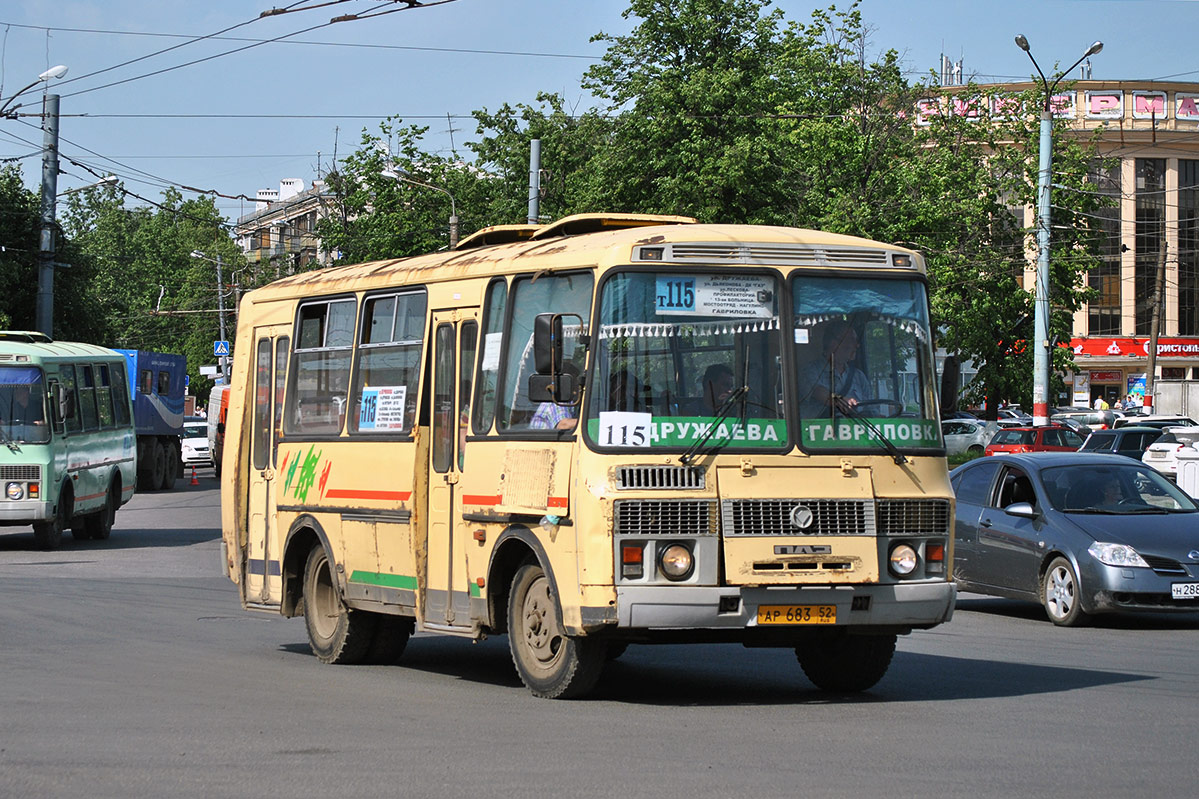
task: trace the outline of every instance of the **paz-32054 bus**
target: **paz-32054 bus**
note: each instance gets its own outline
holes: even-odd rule
[[[857,238],[789,228],[699,224],[684,218],[587,214],[543,226],[508,226],[482,230],[450,252],[301,273],[248,294],[241,305],[222,476],[224,566],[247,607],[304,617],[312,650],[326,663],[395,661],[414,629],[470,637],[507,634],[519,677],[539,697],[578,697],[593,687],[605,663],[631,643],[726,642],[793,648],[804,672],[819,688],[864,691],[885,675],[899,634],[940,625],[953,614],[951,495],[937,415],[924,267],[915,252]]]

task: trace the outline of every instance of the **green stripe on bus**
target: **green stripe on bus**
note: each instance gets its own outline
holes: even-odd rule
[[[413,590],[417,590],[417,579],[412,576],[361,571],[355,571],[350,575],[349,582],[375,585],[385,587]]]
[[[468,585],[469,592],[469,596],[473,598],[477,598],[481,596],[481,591],[479,586],[474,582],[469,582]]]

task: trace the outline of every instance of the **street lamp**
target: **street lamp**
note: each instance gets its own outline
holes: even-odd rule
[[[406,171],[393,165],[382,170],[380,174],[385,177],[434,190],[443,193],[451,200],[451,215],[449,219],[449,246],[452,250],[457,246],[459,233],[458,228],[458,217],[456,211],[456,205],[453,195],[446,189],[416,180]]]
[[[194,250],[190,252],[190,257],[210,262],[216,264],[217,273],[219,334],[221,342],[227,342],[223,296],[224,290],[221,258],[219,254],[214,260],[198,250]],[[228,354],[221,354],[219,357],[221,384],[228,384]]]
[[[57,193],[57,197],[60,201],[65,196],[95,188],[105,187],[115,185],[118,181],[117,175],[109,175],[96,182],[89,184],[65,190]]]
[[[1052,134],[1052,93],[1062,78],[1086,58],[1101,51],[1103,43],[1096,40],[1072,66],[1057,74],[1051,85],[1032,55],[1027,37],[1021,34],[1015,37],[1015,43],[1027,53],[1038,73],[1044,93],[1040,122],[1038,197],[1038,260],[1034,301],[1034,352],[1033,425],[1042,426],[1048,424],[1049,371],[1050,367],[1048,323],[1049,319],[1050,186],[1051,182]]]
[[[2,104],[0,104],[0,116],[7,116],[14,119],[16,115],[16,107],[9,109],[9,105],[21,95],[30,89],[43,82],[47,83],[53,79],[58,79],[64,77],[68,71],[68,67],[64,65],[57,65],[40,74],[37,79],[21,89],[11,96]]]

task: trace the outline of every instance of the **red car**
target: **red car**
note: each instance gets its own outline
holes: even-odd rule
[[[1039,427],[1027,426],[1001,428],[990,441],[985,451],[986,455],[1005,453],[1047,452],[1051,451],[1060,452],[1077,451],[1085,440],[1068,427],[1053,425]]]

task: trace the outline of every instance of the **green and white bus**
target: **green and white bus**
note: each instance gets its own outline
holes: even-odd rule
[[[5,490],[0,502],[0,526],[33,526],[35,542],[45,550],[59,547],[64,530],[70,528],[75,539],[108,539],[117,509],[133,496],[136,477],[136,444],[124,357],[115,351],[90,344],[54,341],[39,332],[0,332],[0,482]]]

